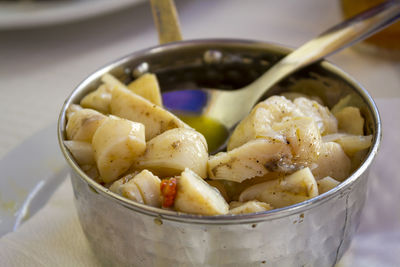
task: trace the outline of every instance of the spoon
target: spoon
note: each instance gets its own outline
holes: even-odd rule
[[[201,112],[197,115],[202,120],[188,120],[189,125],[203,133],[213,132],[212,126],[221,128],[221,125],[229,131],[242,119],[249,113],[252,108],[266,92],[284,78],[296,71],[321,59],[366,38],[372,34],[388,26],[400,17],[400,0],[392,0],[374,7],[329,29],[306,43],[283,58],[252,83],[240,89],[231,91],[216,89],[201,89],[205,95]],[[151,0],[154,18],[158,31],[160,43],[181,40],[179,25],[173,0]],[[223,135],[213,147],[208,149],[213,153],[220,151],[225,147],[227,135]],[[207,125],[202,126],[200,121],[215,121],[220,123],[213,123],[213,126]],[[172,91],[175,99],[179,97],[177,94],[188,92],[183,90],[181,91]]]

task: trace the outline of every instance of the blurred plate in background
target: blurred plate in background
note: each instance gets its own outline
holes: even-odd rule
[[[143,2],[143,0],[59,0],[37,1],[33,0],[29,1],[19,0],[13,1],[0,1],[0,30],[9,29],[31,28],[41,26],[51,25],[75,21],[119,10],[126,7]]]

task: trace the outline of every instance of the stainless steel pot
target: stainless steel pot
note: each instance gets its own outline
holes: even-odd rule
[[[109,72],[126,81],[132,80],[132,70],[137,73],[148,69],[158,75],[162,90],[208,87],[234,89],[249,83],[290,50],[280,46],[252,41],[215,39],[186,41],[159,46],[133,53],[98,70],[83,81],[66,100],[59,117],[58,134],[61,150],[70,166],[76,206],[82,227],[95,253],[104,265],[129,266],[333,266],[347,249],[359,223],[360,214],[365,201],[369,168],[378,150],[381,137],[381,125],[377,108],[367,91],[340,69],[325,61],[313,65],[293,75],[278,85],[275,90],[298,91],[320,96],[330,107],[345,95],[351,95],[352,103],[360,107],[366,121],[366,133],[374,135],[373,144],[360,167],[346,180],[332,190],[310,200],[292,206],[256,214],[213,216],[203,216],[183,214],[151,207],[130,201],[115,194],[91,179],[81,170],[63,144],[65,139],[66,109],[73,103],[79,103],[80,99],[99,85],[101,75]]]

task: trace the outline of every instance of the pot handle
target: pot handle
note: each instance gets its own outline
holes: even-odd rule
[[[159,42],[161,44],[178,41],[182,40],[182,38],[179,21],[175,5],[173,0],[150,0],[153,16],[154,21],[158,32]]]

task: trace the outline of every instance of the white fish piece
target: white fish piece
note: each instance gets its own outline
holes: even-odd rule
[[[271,129],[271,123],[267,123],[269,120],[270,115],[270,111],[266,109],[261,106],[256,106],[247,117],[240,122],[235,129],[228,141],[227,150],[230,151],[246,143],[251,140],[259,138],[268,137],[274,138],[282,141],[284,137],[280,135],[276,132]]]
[[[282,96],[273,96],[258,104],[252,109],[251,113],[238,124],[231,136],[229,140],[227,150],[229,151],[242,145],[251,140],[259,138],[272,138],[283,141],[284,137],[283,137],[272,129],[273,124],[277,122],[281,122],[284,118],[303,115],[295,105],[289,100]]]
[[[210,179],[220,179],[229,181],[240,182],[255,177],[262,176],[269,172],[286,170],[291,161],[290,160],[292,156],[290,147],[288,144],[280,142],[276,140],[260,139],[252,140],[239,147],[227,152],[221,152],[209,158],[208,163],[208,173]]]
[[[292,102],[297,98],[303,97],[309,99],[309,100],[313,100],[322,105],[323,105],[323,102],[321,98],[317,96],[313,96],[307,95],[303,93],[295,92],[285,92],[279,95],[283,96],[289,100],[293,101]]]
[[[287,99],[283,96],[271,96],[259,104],[261,106],[266,109],[270,111],[270,119],[269,117],[270,122],[269,123],[275,122],[279,122],[283,120],[287,117],[294,117],[303,116],[303,114],[293,102]]]
[[[286,143],[290,146],[293,156],[292,162],[298,165],[303,166],[310,166],[318,157],[321,141],[321,136],[317,126],[313,118],[307,117],[293,117],[286,121],[280,122],[273,125],[273,130],[279,133],[285,137]]]
[[[320,104],[316,101],[308,99],[303,97],[299,97],[292,102],[300,109],[304,116],[313,118],[318,127],[321,135],[324,135],[338,132],[338,123],[334,115],[330,112],[328,108]]]

